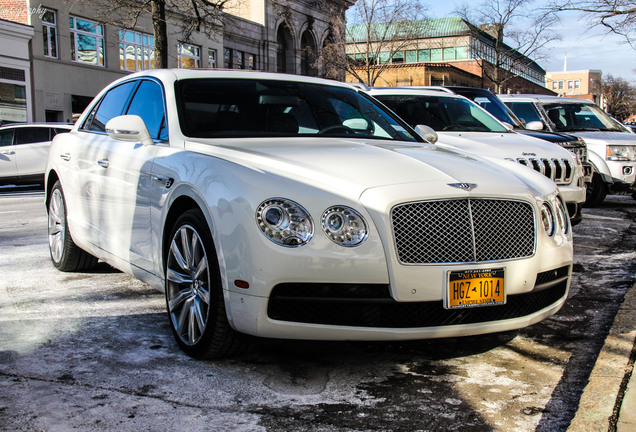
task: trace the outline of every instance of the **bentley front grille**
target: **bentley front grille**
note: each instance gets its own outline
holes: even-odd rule
[[[535,222],[533,208],[530,204],[518,201],[485,199],[457,199],[459,200],[427,201],[402,204],[394,207],[391,214],[395,242],[399,261],[404,264],[415,264],[480,262],[521,258],[533,255],[535,248]]]

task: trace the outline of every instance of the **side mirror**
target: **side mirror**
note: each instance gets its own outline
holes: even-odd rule
[[[415,128],[415,132],[419,135],[424,139],[432,144],[435,144],[438,140],[439,139],[438,135],[435,130],[425,125],[417,125]]]
[[[108,121],[105,127],[108,136],[116,140],[132,142],[140,142],[144,145],[152,145],[153,141],[142,118],[136,115],[125,115],[115,117]]]
[[[366,119],[360,118],[354,118],[346,120],[342,123],[344,126],[357,131],[364,131],[370,129],[369,123]]]
[[[506,122],[502,122],[502,123],[507,130],[509,131],[513,131],[514,127],[510,123]]]
[[[526,129],[530,130],[534,130],[539,131],[543,130],[545,126],[544,126],[543,122],[539,121],[533,121],[526,124]]]

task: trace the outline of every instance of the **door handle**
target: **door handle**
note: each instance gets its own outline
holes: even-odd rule
[[[64,153],[66,154],[62,154],[61,153],[60,158],[65,161],[70,161],[71,159],[71,155],[68,153]]]
[[[2,151],[1,154],[8,155],[14,155],[15,153],[15,151]]]
[[[104,159],[102,160],[98,160],[97,163],[100,166],[104,168],[108,168],[109,164],[109,163],[108,159]]]

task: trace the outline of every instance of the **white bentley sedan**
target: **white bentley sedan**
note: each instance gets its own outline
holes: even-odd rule
[[[46,201],[49,217],[49,240],[52,263],[62,271],[86,271],[100,259],[165,292],[168,316],[176,341],[186,353],[198,359],[232,355],[245,344],[244,334],[279,338],[335,340],[389,340],[445,337],[511,330],[533,324],[557,312],[567,298],[572,266],[572,235],[564,204],[553,182],[529,169],[514,172],[475,156],[430,145],[414,133],[410,127],[362,93],[346,84],[306,77],[234,71],[156,70],[130,75],[110,85],[95,98],[70,133],[56,136],[51,146],[46,175]]]

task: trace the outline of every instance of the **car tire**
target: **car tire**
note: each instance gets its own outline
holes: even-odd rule
[[[606,184],[598,173],[594,171],[591,185],[588,186],[586,193],[585,207],[595,207],[601,204],[605,198],[608,192],[608,188]]]
[[[48,236],[50,253],[51,259],[54,265],[58,270],[66,272],[83,271],[91,270],[96,266],[98,259],[92,255],[78,247],[74,242],[68,228],[67,209],[64,194],[60,183],[58,180],[54,185],[50,197],[48,207]]]
[[[165,252],[165,289],[168,317],[173,334],[180,348],[191,357],[199,359],[210,359],[226,357],[237,354],[245,348],[245,336],[233,330],[228,322],[225,305],[218,262],[211,234],[203,214],[199,209],[191,209],[182,214],[175,223],[171,231]]]

